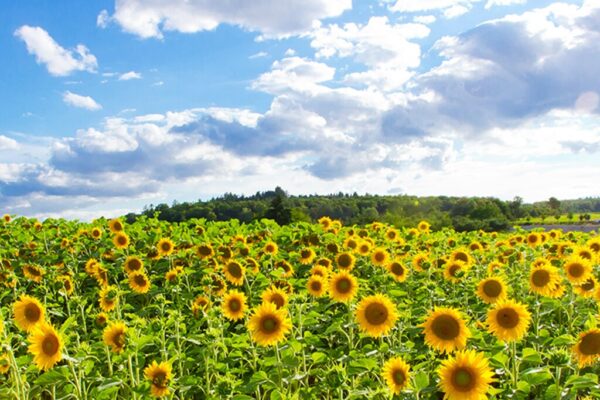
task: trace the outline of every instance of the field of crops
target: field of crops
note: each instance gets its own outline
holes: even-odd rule
[[[209,223],[196,220],[173,224],[143,218],[129,225],[119,220],[79,223],[61,220],[38,221],[6,216],[0,222],[0,340],[0,399],[141,399],[153,396],[177,399],[392,399],[565,399],[600,398],[598,379],[600,348],[598,323],[600,236],[575,232],[458,233],[451,231],[430,232],[426,221],[411,229],[396,229],[377,222],[363,227],[346,227],[325,217],[317,223],[281,227],[268,220],[245,226],[234,221]]]

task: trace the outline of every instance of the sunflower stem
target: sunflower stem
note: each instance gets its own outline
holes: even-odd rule
[[[283,379],[282,364],[281,360],[280,351],[278,343],[276,343],[276,349],[277,365],[278,369],[279,387],[280,391],[283,391]]]
[[[113,375],[113,368],[111,356],[109,348],[105,344],[104,348],[107,355],[107,361],[109,373],[109,377]]]
[[[513,390],[517,391],[518,377],[518,365],[517,356],[516,341],[512,341],[511,343],[512,363],[512,368],[513,386]]]
[[[137,399],[137,392],[136,394],[133,390],[137,385],[135,379],[135,377],[133,372],[132,357],[130,353],[128,356],[128,366],[131,384],[134,399]]]

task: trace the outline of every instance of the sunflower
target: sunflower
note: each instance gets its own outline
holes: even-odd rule
[[[541,244],[542,240],[541,235],[536,232],[532,232],[527,235],[526,240],[527,245],[531,247],[535,247]]]
[[[143,294],[148,292],[150,288],[151,284],[149,279],[144,272],[135,272],[130,274],[128,280],[129,285],[132,290],[137,293]]]
[[[225,292],[227,288],[226,283],[220,276],[216,275],[212,275],[211,280],[210,289],[211,293],[217,296],[222,296]]]
[[[106,312],[112,311],[116,306],[118,302],[118,293],[116,288],[111,286],[106,286],[101,289],[99,295],[99,303],[102,310]]]
[[[161,238],[158,242],[156,247],[160,256],[169,256],[174,250],[174,244],[172,240],[168,238]]]
[[[600,257],[600,238],[595,237],[588,240],[586,244],[589,249],[596,255],[596,259]]]
[[[327,278],[329,276],[330,270],[322,265],[316,265],[311,268],[310,274],[313,276],[318,276],[323,278]]]
[[[520,340],[525,334],[529,326],[531,319],[531,315],[525,305],[511,300],[504,300],[506,301],[497,302],[492,309],[488,311],[487,318],[487,323],[489,332],[495,335],[499,340],[507,342]]]
[[[199,245],[196,249],[196,254],[202,259],[206,259],[211,257],[214,256],[214,250],[213,248],[210,244],[207,243]]]
[[[230,290],[224,295],[222,305],[222,310],[225,317],[229,319],[234,321],[243,318],[245,312],[247,308],[246,299],[245,294],[236,290]]]
[[[353,269],[355,263],[355,259],[353,255],[351,253],[347,252],[343,252],[336,255],[336,264],[339,269],[345,270],[349,271]]]
[[[97,239],[95,240],[100,239],[103,233],[102,229],[98,227],[94,227],[93,229],[92,227],[91,234],[92,238]]]
[[[325,294],[326,290],[325,286],[326,284],[325,279],[326,278],[318,275],[313,275],[308,279],[306,287],[309,294],[315,297],[321,297]]]
[[[384,249],[379,247],[374,249],[371,255],[371,261],[374,265],[379,266],[385,266],[389,259],[389,255],[387,251]]]
[[[581,296],[586,298],[590,298],[594,297],[595,292],[598,287],[598,281],[594,276],[590,276],[585,282],[581,284],[574,287],[575,292]]]
[[[10,363],[9,359],[8,354],[4,353],[1,355],[0,356],[0,374],[4,375],[5,374],[9,372],[10,368]]]
[[[7,223],[11,222],[11,216],[8,214],[4,214],[3,216],[3,220]]]
[[[454,250],[450,255],[449,260],[452,261],[459,261],[465,263],[465,264],[470,266],[472,263],[472,258],[467,250],[462,248],[460,249]]]
[[[343,270],[333,274],[330,278],[329,283],[329,292],[332,299],[337,301],[344,302],[348,302],[352,300],[355,296],[358,291],[358,282],[356,278],[352,275],[346,271]]]
[[[128,256],[125,261],[124,264],[124,268],[127,274],[130,274],[135,272],[139,272],[143,271],[144,265],[143,261],[139,257],[135,256]]]
[[[109,228],[112,233],[116,233],[120,232],[124,230],[124,226],[122,222],[118,219],[111,219],[113,220],[109,221]]]
[[[468,246],[469,250],[474,251],[479,251],[483,250],[483,247],[481,243],[477,242],[473,242]]]
[[[452,282],[459,282],[464,275],[468,268],[467,264],[461,261],[455,260],[451,260],[446,263],[444,267],[444,278]]]
[[[565,262],[564,267],[568,280],[573,284],[576,285],[584,283],[592,274],[592,266],[590,262],[578,256],[572,256]]]
[[[351,250],[357,250],[358,245],[359,245],[357,237],[351,236],[347,238],[346,238],[343,243],[343,247],[347,248]]]
[[[586,260],[592,262],[595,258],[595,253],[589,248],[584,246],[580,246],[576,248],[575,248],[572,255],[580,257]]]
[[[99,263],[96,259],[90,259],[86,262],[85,267],[85,271],[88,275],[93,276],[95,275],[96,270]]]
[[[407,279],[408,271],[399,260],[395,260],[391,262],[389,262],[386,266],[386,267],[389,272],[397,282],[403,282]]]
[[[106,327],[103,332],[103,340],[106,345],[111,347],[113,352],[118,353],[122,352],[125,346],[126,342],[126,334],[127,328],[125,324],[121,322],[113,322]]]
[[[39,267],[34,265],[26,265],[24,266],[23,267],[23,273],[25,277],[39,284],[42,280],[43,276],[45,272]]]
[[[39,300],[27,295],[22,295],[19,300],[14,303],[13,310],[15,323],[18,328],[26,332],[31,332],[36,325],[43,322],[45,318],[45,311],[44,307]]]
[[[477,288],[477,295],[486,303],[491,304],[503,300],[507,297],[507,288],[506,283],[503,278],[499,276],[494,276],[496,277],[491,277],[481,280]]]
[[[99,313],[98,313],[95,319],[95,323],[99,326],[105,326],[109,320],[109,316],[105,312],[101,312]]]
[[[169,382],[172,378],[172,366],[167,362],[158,363],[154,361],[144,369],[144,377],[151,382],[151,394],[155,397],[163,397],[169,395],[169,390],[168,386]]]
[[[73,293],[74,289],[73,281],[70,275],[62,275],[57,277],[57,281],[62,284],[62,287],[61,292],[68,296],[69,296]]]
[[[268,254],[272,256],[276,255],[278,252],[278,247],[276,243],[272,241],[270,241],[265,244],[263,249],[264,253]]]
[[[267,289],[262,293],[261,297],[264,303],[265,302],[273,303],[276,307],[278,309],[285,307],[288,303],[288,297],[285,291],[281,289],[274,286]]]
[[[100,286],[103,287],[108,285],[108,273],[107,269],[100,264],[98,263],[96,266],[93,277],[94,277]]]
[[[371,243],[365,240],[361,241],[356,249],[359,255],[366,256],[370,254],[372,246]]]
[[[369,336],[374,337],[380,337],[388,334],[394,326],[398,316],[395,306],[389,298],[382,294],[376,294],[363,298],[360,302],[357,307],[355,315],[359,325],[362,331]]]
[[[386,361],[382,370],[382,375],[392,393],[399,394],[410,385],[410,366],[399,357],[395,357]]]
[[[28,352],[32,354],[34,362],[39,369],[45,371],[51,368],[62,359],[63,340],[60,335],[53,326],[44,322],[35,326],[28,339],[29,343]]]
[[[281,269],[284,271],[281,276],[283,278],[288,278],[293,276],[294,274],[294,270],[291,264],[285,260],[280,260],[276,263],[275,264],[275,268]]]
[[[244,283],[245,269],[239,262],[232,260],[225,264],[224,269],[224,274],[226,279],[232,284],[236,286],[240,286]]]
[[[113,238],[113,242],[116,248],[120,249],[124,249],[128,247],[130,242],[130,240],[127,234],[123,232],[117,232]]]
[[[332,222],[331,218],[327,216],[320,217],[317,221],[322,227],[324,230],[328,230],[330,227],[332,223]]]
[[[587,331],[580,333],[577,343],[573,346],[572,350],[576,357],[578,362],[579,368],[583,368],[586,366],[594,364],[600,357],[600,329],[594,328]]]
[[[543,296],[549,296],[560,282],[560,276],[557,269],[548,263],[531,269],[529,277],[530,290]]]
[[[314,251],[314,250],[309,247],[300,250],[300,254],[299,262],[304,265],[306,265],[311,264],[316,255]]]
[[[430,265],[429,254],[425,253],[418,253],[413,257],[412,262],[414,269],[420,272],[424,271],[428,269]]]
[[[426,221],[420,221],[417,227],[417,229],[421,232],[425,233],[429,233],[430,229],[430,224]]]
[[[171,269],[165,273],[165,280],[170,283],[172,283],[176,282],[179,274],[181,270],[180,267],[176,267],[178,268]]]
[[[274,345],[284,340],[286,334],[291,331],[292,323],[285,308],[277,309],[273,303],[266,302],[254,309],[253,313],[249,320],[248,325],[252,340],[261,346],[265,346]]]
[[[438,375],[440,379],[439,386],[440,390],[445,393],[444,399],[453,400],[484,400],[488,398],[486,394],[491,388],[490,382],[493,382],[493,371],[490,367],[487,359],[483,353],[479,353],[472,350],[459,351],[452,357],[444,361],[438,371]]]
[[[439,351],[446,352],[450,352],[455,350],[464,348],[468,339],[471,335],[459,311],[455,309],[446,307],[437,307],[429,313],[424,323],[420,325],[424,330],[426,344],[431,347]]]
[[[192,303],[192,312],[195,317],[198,317],[199,312],[202,311],[206,311],[210,305],[210,301],[208,297],[201,295],[200,295],[196,297]]]
[[[399,238],[399,234],[398,230],[393,228],[389,228],[385,233],[385,237],[388,241],[393,242],[395,241]]]

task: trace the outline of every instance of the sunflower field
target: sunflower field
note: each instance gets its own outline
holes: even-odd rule
[[[380,223],[349,227],[323,216],[317,224],[301,223],[281,227],[268,219],[249,224],[195,220],[172,224],[144,217],[129,225],[120,220],[99,219],[89,223],[50,219],[42,222],[5,215],[0,222],[0,397],[4,399],[308,399],[600,399],[600,329],[598,325],[600,235],[575,232],[457,232],[450,230],[431,232],[426,221],[411,229],[399,229]]]

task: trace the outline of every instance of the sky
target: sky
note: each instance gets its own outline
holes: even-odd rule
[[[1,1],[0,13],[0,212],[40,218],[61,217],[85,220],[140,211],[145,205],[209,199],[225,193],[252,194],[281,186],[290,194],[352,193],[467,196],[492,196],[508,200],[520,195],[527,203],[555,197],[562,199],[599,196],[600,165],[600,1],[498,0],[235,0],[225,1],[191,0]]]

